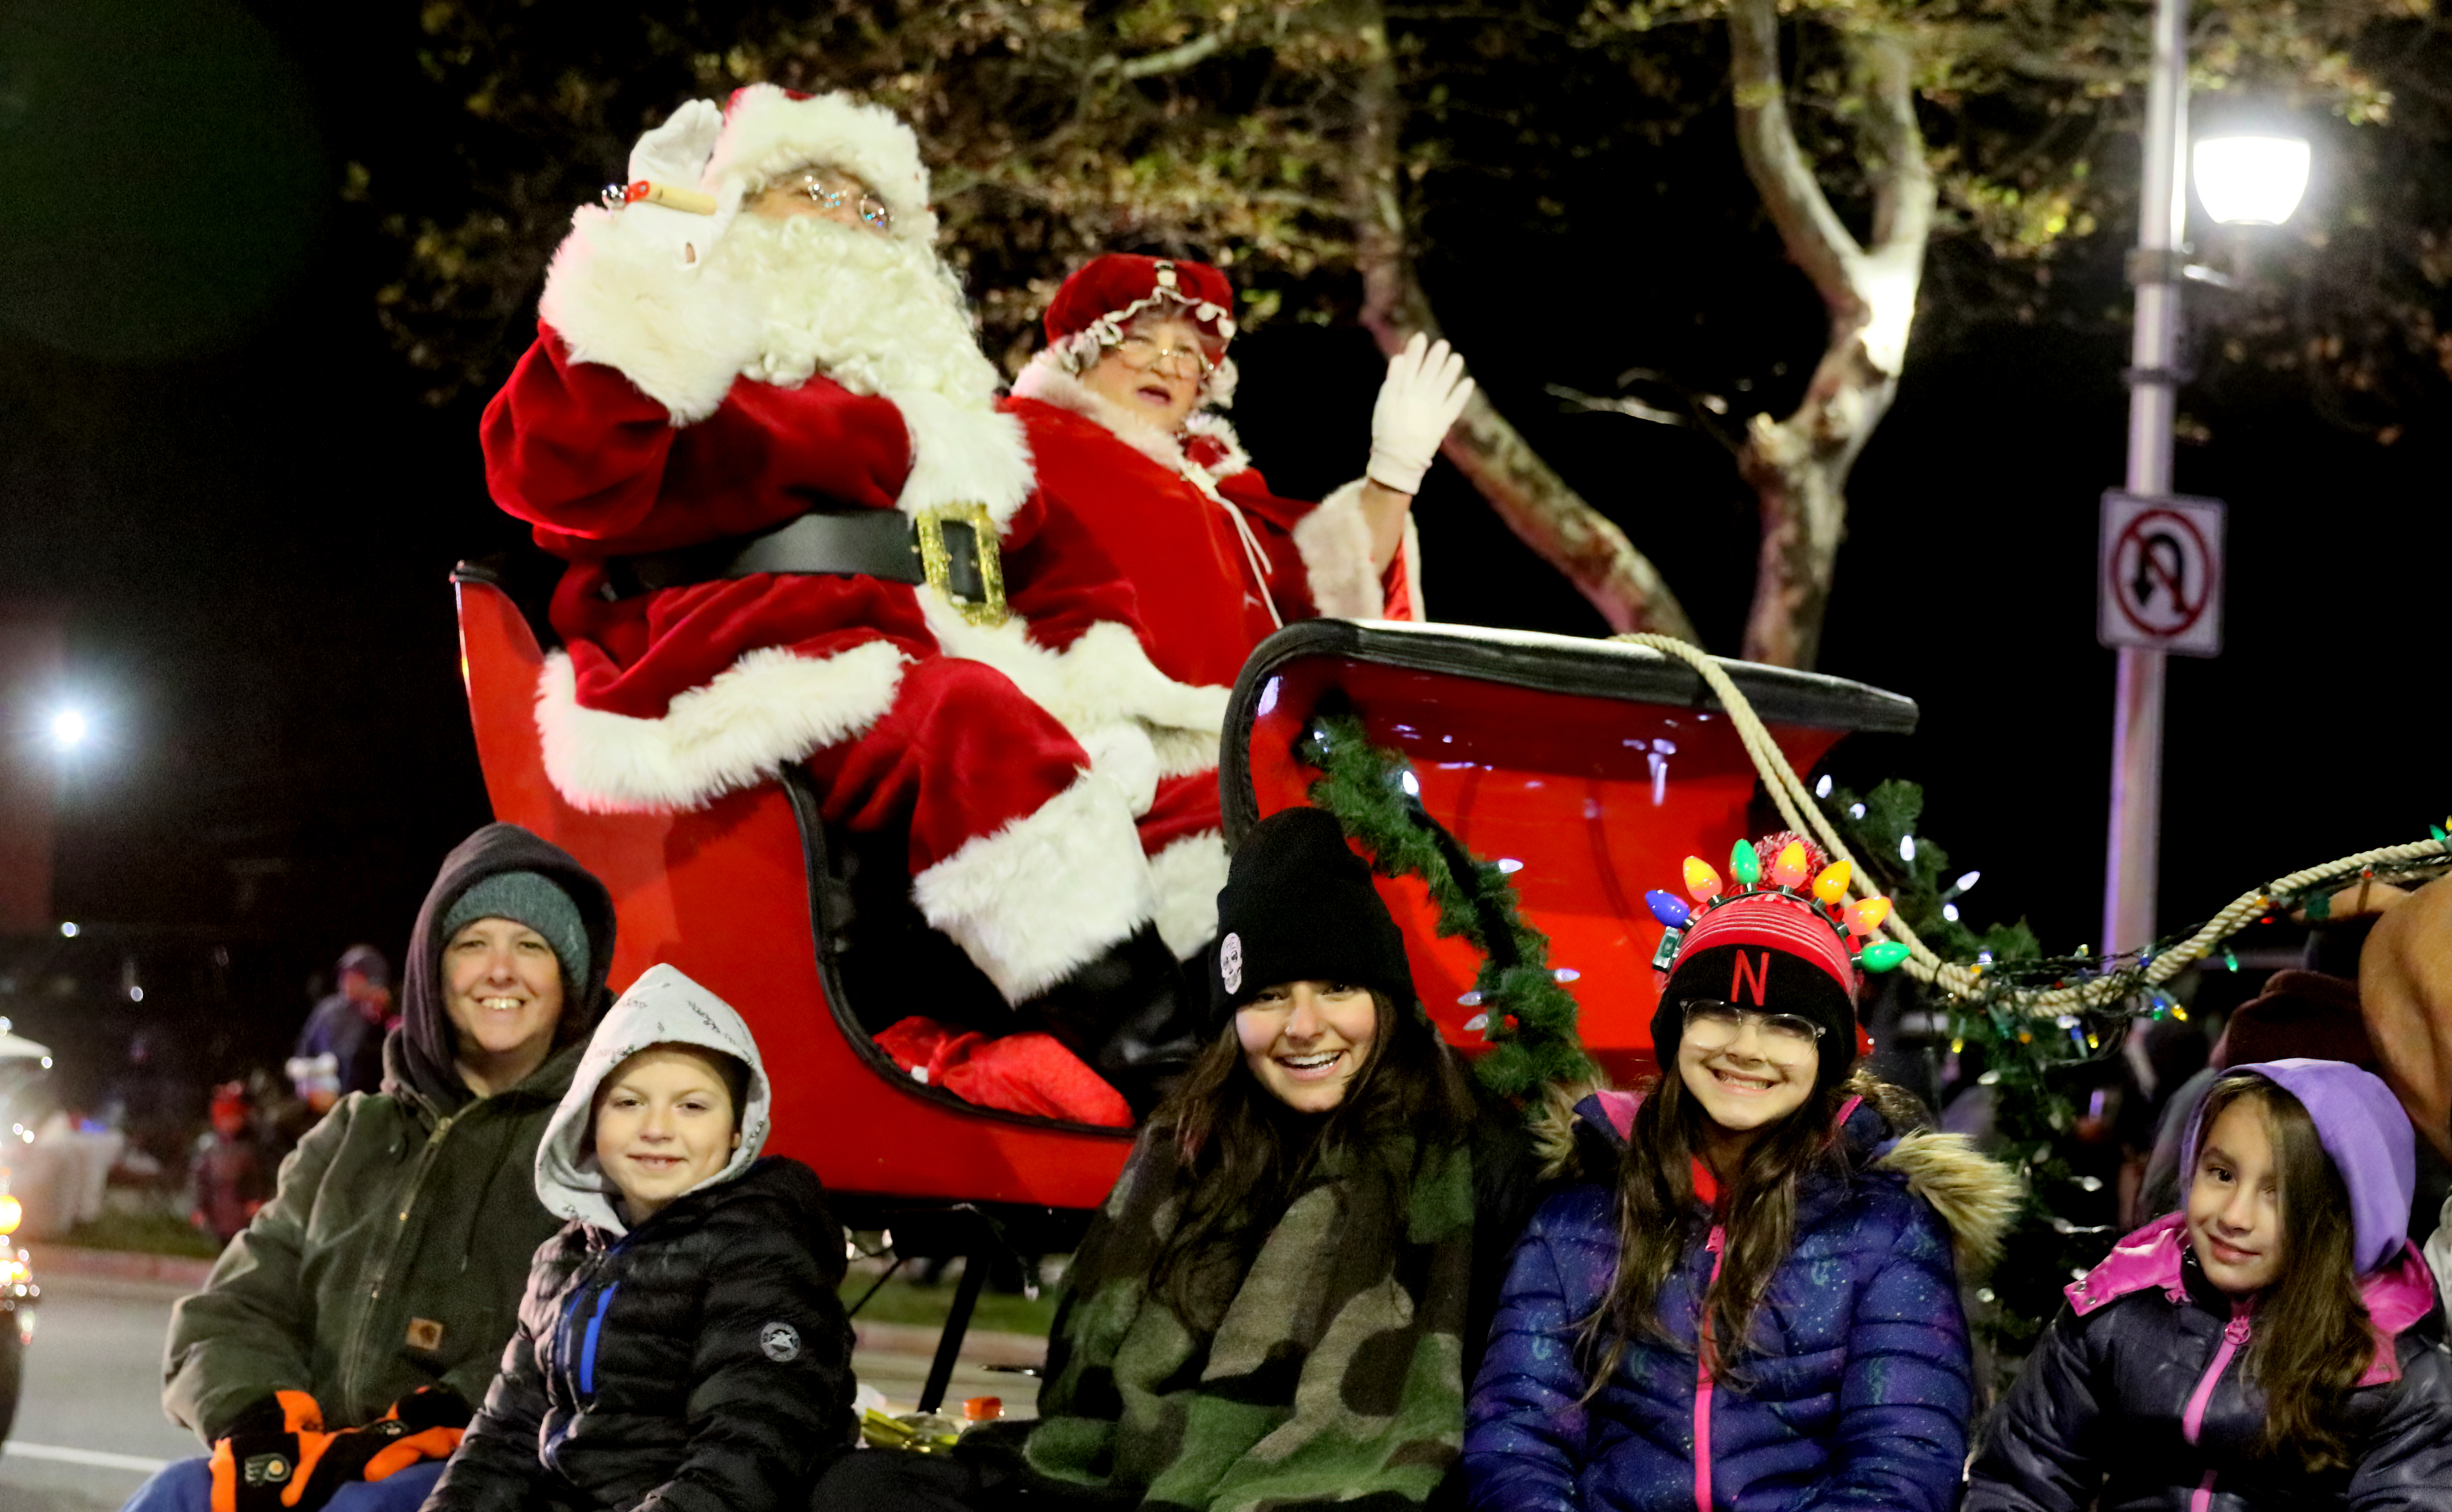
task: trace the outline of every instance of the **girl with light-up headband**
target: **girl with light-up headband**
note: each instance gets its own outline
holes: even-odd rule
[[[1800,838],[1784,835],[1734,849],[1729,884],[1698,858],[1686,862],[1695,911],[1655,893],[1654,909],[1686,927],[1663,944],[1665,984],[1652,1029],[1663,1075],[1644,1095],[1598,1093],[1576,1111],[1613,1157],[1542,1208],[1517,1247],[1469,1407],[1464,1467],[1473,1507],[1750,1512],[1805,1507],[1878,1506],[1888,1512],[1946,1512],[1956,1504],[1975,1389],[1953,1250],[1993,1247],[2017,1198],[2012,1177],[1952,1136],[1922,1132],[1913,1100],[1854,1068],[1862,1045],[1854,1006],[1860,964],[1880,968],[1889,953],[1858,947],[1866,909],[1839,910],[1849,876]]]

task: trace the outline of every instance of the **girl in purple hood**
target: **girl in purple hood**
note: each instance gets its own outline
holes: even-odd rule
[[[2132,1233],[2103,1263],[2066,1289],[2069,1300],[2011,1388],[1974,1472],[1965,1512],[2313,1512],[2452,1508],[2452,1366],[2434,1283],[2404,1229],[2415,1181],[2414,1135],[2400,1104],[2378,1077],[2342,1062],[2291,1059],[2235,1068],[2210,1090],[2184,1145],[2185,1208]]]

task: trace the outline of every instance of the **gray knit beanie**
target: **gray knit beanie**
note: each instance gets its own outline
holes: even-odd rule
[[[527,927],[544,938],[559,959],[565,987],[580,990],[589,981],[591,955],[587,933],[578,908],[559,884],[541,873],[522,870],[498,873],[472,885],[456,899],[444,918],[440,937],[445,945],[467,924],[488,917],[504,918]]]

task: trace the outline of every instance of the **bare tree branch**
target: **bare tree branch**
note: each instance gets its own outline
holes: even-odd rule
[[[1824,194],[1799,147],[1790,120],[1778,54],[1778,8],[1776,0],[1730,0],[1731,73],[1740,153],[1789,254],[1834,311],[1846,309],[1855,298],[1851,265],[1861,252]]]
[[[1128,59],[1110,58],[1101,61],[1122,79],[1133,80],[1179,71],[1195,66],[1218,52],[1227,39],[1223,31],[1213,31],[1165,50]]]
[[[1478,391],[1442,444],[1442,451],[1517,537],[1572,582],[1615,630],[1649,629],[1700,642],[1692,623],[1659,573],[1617,525],[1577,495]],[[1355,88],[1352,140],[1345,161],[1345,188],[1354,232],[1354,257],[1365,289],[1358,318],[1384,351],[1394,355],[1415,331],[1437,335],[1437,322],[1413,272],[1396,159],[1401,109],[1383,20],[1374,10],[1356,27],[1366,50]]]

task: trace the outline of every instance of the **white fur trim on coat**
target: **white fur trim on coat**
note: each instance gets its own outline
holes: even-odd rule
[[[536,714],[547,775],[567,802],[586,812],[677,812],[703,807],[723,794],[767,780],[778,767],[865,731],[893,706],[907,658],[890,642],[872,640],[821,659],[773,647],[751,650],[706,684],[675,697],[662,718],[634,717],[579,705],[571,658],[562,650],[548,656],[540,674]]]
[[[1152,919],[1154,901],[1149,871],[1131,817],[1114,786],[1087,773],[1078,782],[1033,812],[990,835],[979,836],[913,879],[913,898],[928,923],[957,942],[1012,1004],[1026,1002],[1094,960]]]
[[[894,237],[926,245],[935,243],[939,224],[930,206],[928,176],[914,131],[888,109],[834,91],[797,101],[778,86],[760,82],[738,90],[727,108],[722,129],[703,176],[702,186],[733,206],[775,177],[797,168],[821,165],[853,174],[865,183],[889,208]]]
[[[1036,487],[1034,465],[1019,418],[998,410],[970,408],[931,392],[894,392],[886,395],[896,405],[903,421],[911,451],[910,470],[897,501],[899,509],[914,519],[924,510],[963,503],[983,503],[1001,530]]]
[[[1370,530],[1359,504],[1364,480],[1357,479],[1335,490],[1297,522],[1292,535],[1305,567],[1312,599],[1320,617],[1363,619],[1383,619],[1386,608],[1381,575],[1374,563]]]
[[[969,623],[929,587],[918,594],[933,635],[947,654],[986,663],[999,671],[1078,738],[1117,722],[1137,721],[1147,728],[1157,755],[1159,776],[1172,777],[1215,766],[1230,689],[1223,685],[1192,685],[1170,679],[1151,663],[1136,634],[1125,624],[1104,620],[1092,625],[1060,654],[1030,640],[1026,621],[1017,615],[994,629]]]
[[[562,337],[575,359],[613,366],[669,412],[674,425],[688,425],[714,413],[745,363],[758,354],[763,324],[753,294],[738,282],[678,263],[672,244],[652,234],[649,223],[590,206],[574,213],[573,228],[551,259],[539,313]]]
[[[1189,960],[1216,934],[1216,897],[1227,882],[1228,855],[1220,832],[1209,831],[1176,840],[1149,859],[1157,897],[1156,919],[1161,936],[1179,960]]]

